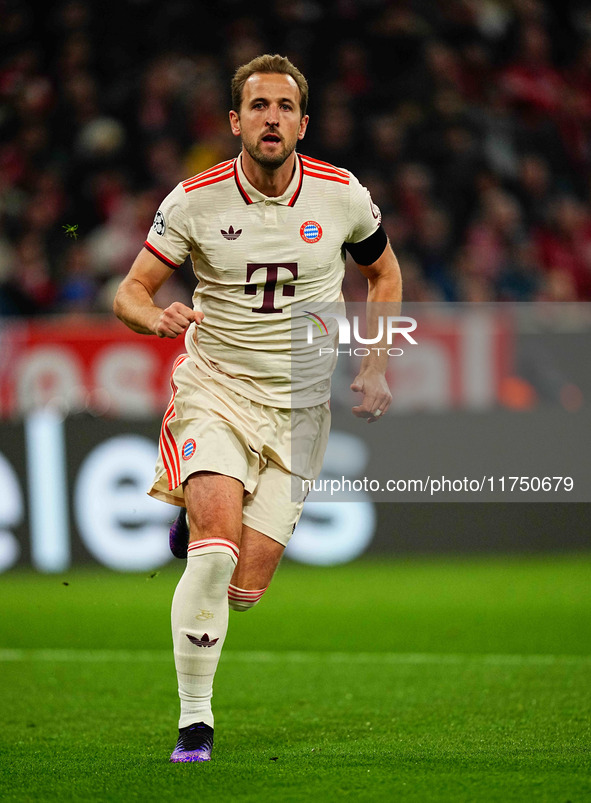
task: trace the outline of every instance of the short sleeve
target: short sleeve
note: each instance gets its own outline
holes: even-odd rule
[[[349,185],[350,199],[348,233],[346,239],[346,243],[357,243],[366,239],[376,232],[381,223],[381,213],[377,205],[373,203],[368,189],[361,185],[357,178],[352,174]]]
[[[191,249],[183,202],[185,194],[179,185],[164,199],[155,215],[153,223],[146,238],[145,247],[171,268],[176,268],[184,262]]]

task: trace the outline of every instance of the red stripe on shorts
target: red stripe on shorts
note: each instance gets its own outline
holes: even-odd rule
[[[178,449],[176,443],[169,426],[170,422],[174,419],[175,415],[174,403],[178,388],[174,382],[173,377],[175,370],[188,358],[188,354],[181,354],[174,362],[171,372],[170,381],[172,392],[172,396],[168,407],[163,418],[159,442],[160,452],[163,463],[167,473],[169,490],[171,491],[181,483],[180,468],[180,458]]]
[[[173,401],[170,406],[163,420],[160,439],[161,454],[168,478],[168,486],[171,491],[177,487],[180,483],[180,461],[177,447],[168,424],[175,416]]]

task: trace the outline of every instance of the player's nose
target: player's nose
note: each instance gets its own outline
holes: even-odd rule
[[[279,117],[278,108],[272,107],[270,106],[268,109],[266,119],[266,125],[271,126],[279,126]]]

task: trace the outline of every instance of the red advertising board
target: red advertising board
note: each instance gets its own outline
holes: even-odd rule
[[[162,414],[170,396],[170,370],[176,356],[184,351],[184,338],[164,339],[136,334],[111,316],[93,316],[4,323],[0,328],[0,418],[15,418],[51,403],[66,413],[85,411],[110,417],[142,418]],[[403,357],[391,357],[389,377],[394,396],[393,407],[399,410],[487,409],[496,403],[501,383],[511,364],[511,322],[497,310],[473,309],[455,315],[431,313],[419,317],[416,333],[417,345],[405,346]],[[340,360],[337,375],[352,370],[355,363]]]
[[[17,416],[51,403],[68,412],[85,411],[116,417],[143,417],[162,412],[170,395],[170,370],[175,358],[184,348],[184,339],[161,339],[136,334],[114,318],[107,317],[77,317],[5,324],[0,328],[0,415],[4,418]]]

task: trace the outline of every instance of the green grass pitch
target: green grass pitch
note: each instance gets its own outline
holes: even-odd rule
[[[326,570],[284,563],[260,605],[246,614],[232,613],[227,641],[215,684],[216,744],[210,765],[170,765],[167,760],[176,740],[177,699],[169,629],[169,601],[183,565],[180,561],[154,574],[121,575],[102,570],[73,570],[63,577],[13,573],[1,577],[0,600],[0,799],[11,801],[328,801],[549,801],[556,803],[591,801],[591,554],[560,556],[368,560]]]

